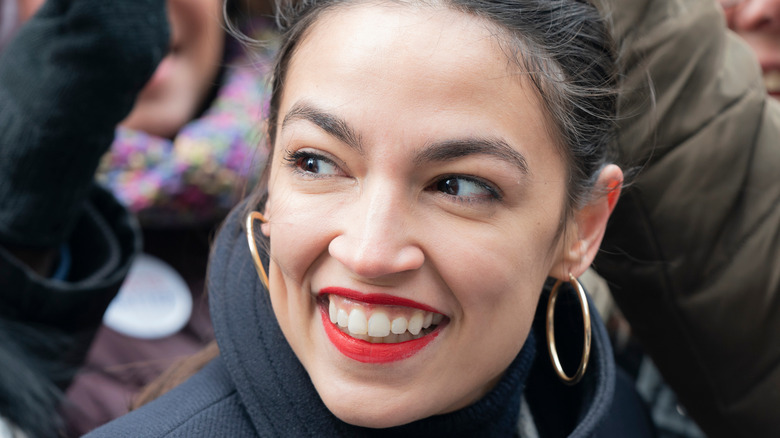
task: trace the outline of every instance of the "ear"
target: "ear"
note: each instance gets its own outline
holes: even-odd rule
[[[267,220],[261,224],[261,231],[264,236],[270,237],[269,211],[270,211],[270,199],[267,199],[265,203],[264,208],[262,212],[263,215]]]
[[[551,277],[568,281],[569,273],[577,277],[584,273],[594,260],[603,238],[609,217],[614,209],[619,197],[623,181],[623,174],[621,169],[613,163],[603,168],[593,189],[593,197],[588,204],[574,213],[574,220],[567,225],[566,231],[562,237],[562,255],[553,267],[550,273]]]

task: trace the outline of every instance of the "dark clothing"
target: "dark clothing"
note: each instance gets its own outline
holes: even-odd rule
[[[194,377],[161,398],[95,431],[90,437],[222,436],[227,437],[281,436],[418,436],[507,437],[516,433],[522,393],[526,399],[541,436],[565,436],[580,437],[599,436],[599,428],[630,430],[632,436],[641,436],[651,430],[647,417],[640,418],[614,415],[613,409],[641,408],[641,404],[614,406],[612,401],[615,390],[615,368],[606,331],[594,311],[592,353],[586,377],[577,385],[569,387],[558,381],[552,371],[550,361],[544,349],[544,321],[538,314],[532,333],[523,349],[494,389],[475,404],[458,411],[387,430],[366,429],[345,424],[330,413],[320,399],[306,372],[284,337],[273,313],[268,293],[263,287],[253,266],[239,208],[230,217],[217,238],[211,260],[208,283],[212,318],[221,355]],[[557,309],[557,320],[570,323],[572,327],[559,327],[559,333],[582,333],[577,327],[579,304],[562,302]],[[580,346],[559,345],[563,356],[578,356]]]
[[[757,61],[749,47],[727,30],[717,2],[696,0],[659,1],[643,0],[606,0],[612,9],[618,39],[626,48],[623,59],[627,66],[618,146],[626,161],[641,168],[637,180],[625,191],[612,216],[595,268],[609,283],[612,293],[638,337],[690,415],[709,437],[777,437],[780,432],[780,210],[780,104],[767,96]],[[651,79],[657,98],[653,107],[646,86]]]
[[[74,259],[69,282],[42,278],[0,246],[0,338],[0,357],[7,351],[17,363],[3,361],[3,371],[0,375],[0,406],[3,415],[15,423],[32,429],[36,436],[51,436],[51,431],[54,408],[59,401],[60,391],[66,387],[76,370],[81,364],[94,334],[102,319],[103,312],[127,274],[134,254],[140,250],[139,228],[135,221],[111,194],[94,186],[68,244]]]

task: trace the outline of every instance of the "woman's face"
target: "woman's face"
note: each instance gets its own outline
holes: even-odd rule
[[[758,57],[764,74],[764,81],[770,95],[776,98],[780,98],[780,0],[721,0],[729,26],[733,30],[741,36],[752,48]]]
[[[121,124],[129,128],[168,138],[172,137],[188,122],[195,116],[215,82],[223,52],[225,33],[222,27],[222,0],[167,0],[171,37],[171,49],[139,95],[132,111]]]
[[[493,387],[525,342],[544,281],[560,264],[563,251],[558,238],[563,213],[567,172],[542,114],[540,102],[526,79],[498,46],[494,29],[475,17],[449,10],[366,4],[338,8],[320,17],[294,55],[285,80],[265,211],[270,221],[261,228],[271,241],[270,286],[274,311],[284,333],[328,408],[345,422],[371,427],[387,427],[458,409],[476,401]]]

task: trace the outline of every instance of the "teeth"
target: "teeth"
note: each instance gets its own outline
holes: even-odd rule
[[[391,325],[390,320],[386,314],[381,312],[375,312],[370,318],[368,322],[368,332],[369,336],[376,337],[384,337],[390,335]]]
[[[422,327],[424,328],[428,328],[431,326],[433,317],[433,313],[429,312],[426,312],[425,315]]]
[[[407,330],[413,335],[419,334],[423,327],[424,317],[422,313],[418,312],[411,317],[409,321]]]
[[[351,334],[360,335],[364,335],[368,334],[368,329],[366,315],[361,309],[355,308],[350,312],[348,322],[348,329]]]
[[[329,317],[331,322],[335,324],[338,323],[338,310],[335,304],[335,302],[331,301],[330,300],[329,307]]]
[[[774,71],[769,71],[764,74],[764,83],[766,87],[768,92],[776,92],[780,91],[780,71],[776,70],[772,70]]]
[[[391,332],[398,335],[405,333],[407,329],[408,323],[407,319],[403,317],[397,317],[392,321]]]
[[[369,308],[351,301],[335,296],[331,296],[328,305],[328,316],[331,322],[336,325],[344,332],[357,339],[361,339],[373,343],[397,343],[419,338],[429,333],[436,326],[444,320],[444,315],[437,313],[393,306],[385,307],[383,311],[373,307]],[[408,316],[411,311],[411,317]]]
[[[337,322],[340,327],[346,328],[348,325],[349,314],[343,309],[339,309],[337,313]]]

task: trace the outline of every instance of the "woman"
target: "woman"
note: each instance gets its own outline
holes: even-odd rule
[[[246,205],[232,214],[218,237],[213,253],[208,286],[219,353],[201,372],[163,397],[95,432],[94,436],[138,436],[141,424],[144,436],[336,436],[409,433],[448,436],[512,436],[521,422],[524,434],[589,436],[618,428],[636,437],[649,430],[641,415],[626,416],[639,405],[613,401],[616,376],[603,326],[592,316],[576,279],[591,263],[620,190],[622,171],[606,159],[615,109],[615,65],[608,33],[596,8],[578,1],[500,2],[352,2],[310,1],[284,9],[280,16],[286,30],[276,65],[267,134],[272,152],[264,185]],[[555,279],[550,300],[540,300],[547,278]],[[544,314],[556,320],[555,330],[546,330]],[[555,305],[558,296],[568,296],[570,305]]]

